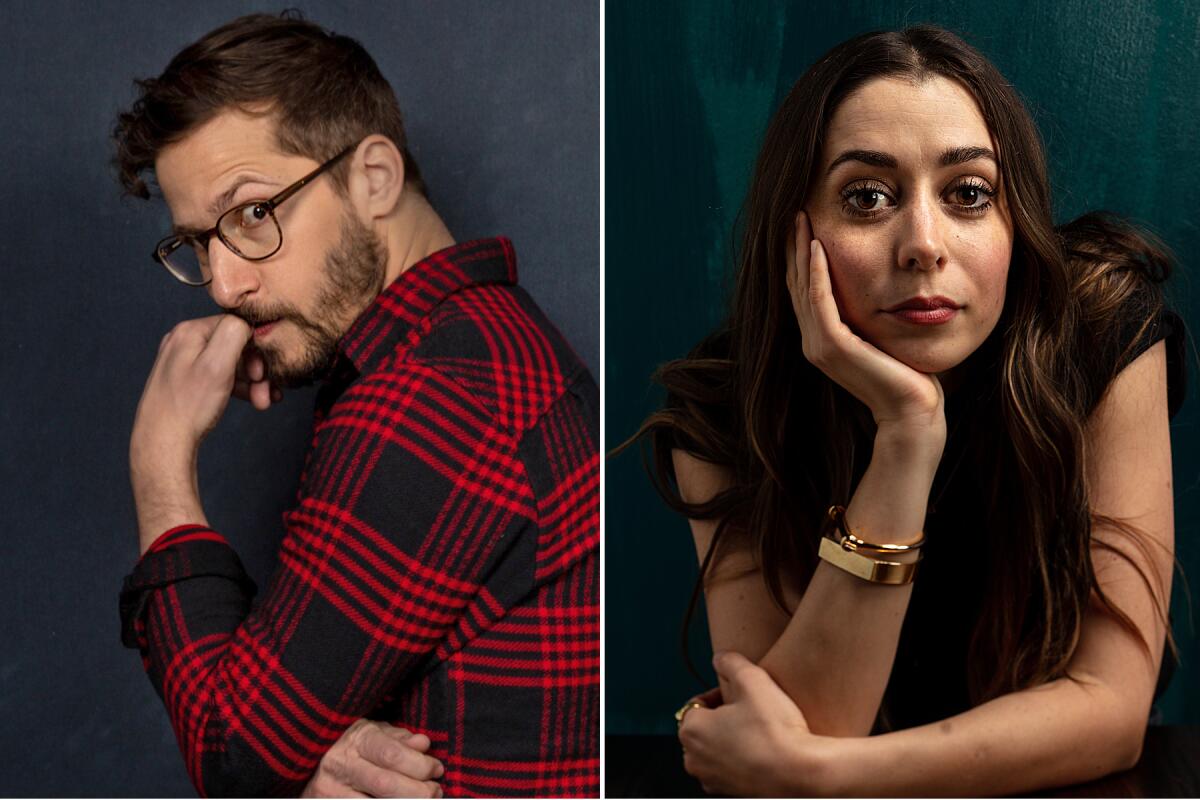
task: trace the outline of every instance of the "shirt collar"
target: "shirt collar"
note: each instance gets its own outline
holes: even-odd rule
[[[432,254],[403,271],[355,321],[339,341],[338,350],[363,375],[378,357],[391,351],[394,344],[451,294],[467,287],[490,284],[516,284],[517,278],[515,254],[510,240],[502,236],[456,244]]]

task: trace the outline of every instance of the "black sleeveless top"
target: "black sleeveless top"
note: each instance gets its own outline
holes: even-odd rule
[[[988,564],[988,541],[963,525],[989,507],[990,496],[977,467],[984,456],[970,446],[974,425],[996,424],[977,412],[988,403],[982,392],[995,392],[995,380],[965,380],[961,390],[947,393],[945,405],[948,436],[942,459],[930,491],[925,530],[928,541],[901,631],[896,657],[874,732],[903,729],[944,719],[971,708],[967,684],[970,637],[982,612],[988,582],[976,570],[962,569],[963,564]],[[1120,317],[1126,324],[1114,330],[1098,331],[1081,328],[1075,349],[1087,375],[1093,377],[1090,397],[1083,399],[1090,414],[1117,373],[1156,342],[1166,340],[1169,416],[1174,417],[1183,403],[1186,390],[1186,329],[1178,314],[1163,305],[1143,332],[1141,323],[1150,317],[1162,295],[1159,285],[1147,282],[1127,297]],[[998,339],[994,336],[968,361],[968,371],[982,370],[997,374],[1000,369]],[[727,330],[706,338],[691,352],[692,357],[729,358]],[[704,409],[711,424],[725,427],[735,424],[730,406],[720,403]],[[1154,700],[1162,694],[1176,666],[1169,649],[1165,651]],[[676,436],[673,446],[700,452],[693,444]],[[853,485],[857,485],[868,464],[857,463]],[[680,408],[680,399],[668,393],[667,406]],[[865,439],[855,451],[871,453],[871,442]],[[952,542],[954,547],[937,547],[938,541]]]
[[[907,728],[945,719],[971,708],[967,687],[968,643],[982,609],[986,584],[975,571],[962,569],[962,564],[987,564],[983,541],[963,526],[963,520],[978,518],[979,509],[987,507],[988,499],[975,473],[962,431],[969,429],[970,414],[980,399],[967,392],[952,392],[946,397],[947,443],[930,495],[925,531],[931,546],[940,541],[953,541],[954,548],[927,547],[901,631],[895,662],[884,697],[883,710],[874,732]],[[1169,413],[1172,418],[1182,405],[1186,390],[1186,340],[1184,324],[1177,314],[1164,308],[1123,359],[1122,354],[1148,315],[1135,305],[1153,300],[1151,293],[1131,297],[1129,313],[1121,315],[1131,323],[1101,342],[1093,338],[1080,344],[1080,357],[1093,360],[1091,374],[1117,372],[1159,340],[1166,339]],[[1154,700],[1162,694],[1177,664],[1166,648]],[[1094,409],[1107,386],[1098,386],[1088,409]],[[921,576],[938,575],[938,580],[921,580]]]

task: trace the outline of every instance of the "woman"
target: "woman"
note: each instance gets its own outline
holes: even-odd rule
[[[1030,117],[1013,90],[983,56],[946,30],[919,27],[861,36],[834,48],[798,81],[770,124],[749,191],[736,292],[727,323],[686,358],[659,369],[670,401],[639,430],[654,442],[654,477],[667,502],[688,516],[695,539],[720,685],[678,714],[686,768],[709,790],[732,794],[1008,793],[1092,779],[1136,763],[1167,640],[1173,542],[1169,416],[1182,402],[1182,324],[1163,304],[1160,287],[1170,264],[1160,244],[1111,218],[1093,214],[1054,230],[1042,147]]]

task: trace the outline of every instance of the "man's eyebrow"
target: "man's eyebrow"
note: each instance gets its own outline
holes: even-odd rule
[[[252,175],[244,175],[238,177],[230,187],[210,204],[207,210],[209,214],[215,217],[218,216],[226,210],[232,202],[233,198],[240,187],[248,183],[259,183],[268,184],[270,182],[261,177]]]
[[[218,217],[228,208],[237,192],[242,186],[248,183],[258,183],[269,184],[270,182],[260,177],[251,175],[244,175],[237,178],[232,185],[211,203],[207,209],[207,213],[214,219]],[[178,235],[190,235],[195,236],[203,233],[206,229],[182,225],[174,225],[173,232]]]
[[[894,169],[898,167],[898,161],[893,155],[878,151],[856,149],[845,151],[835,158],[828,169],[827,174],[832,172],[839,165],[848,161],[856,161],[878,167]],[[994,151],[987,147],[963,146],[945,150],[939,160],[939,165],[943,167],[953,166],[982,158],[986,158],[998,163]]]

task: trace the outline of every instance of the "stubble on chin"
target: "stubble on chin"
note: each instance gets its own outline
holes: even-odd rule
[[[350,326],[382,290],[386,270],[387,248],[375,233],[347,212],[342,219],[338,243],[326,257],[321,284],[314,302],[314,311],[307,319],[297,314],[284,317],[302,339],[299,355],[290,359],[277,347],[268,343],[259,347],[272,383],[283,388],[296,388],[310,385],[326,377],[336,361],[338,343]]]

